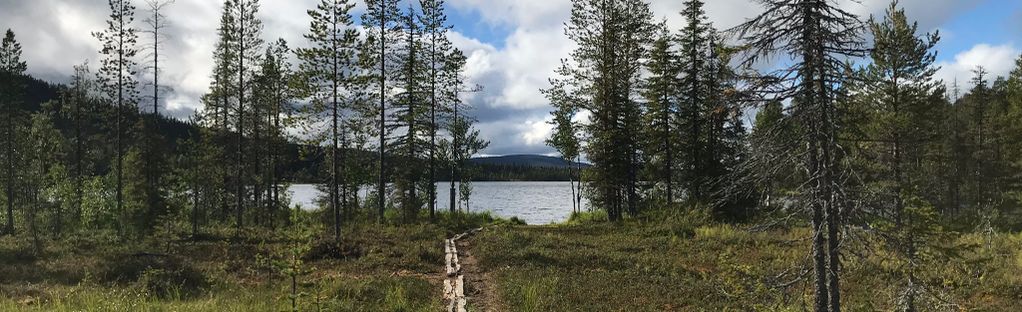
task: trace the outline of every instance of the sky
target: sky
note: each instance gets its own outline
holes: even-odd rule
[[[564,24],[570,15],[571,0],[447,0],[447,12],[454,31],[452,41],[469,56],[466,72],[470,82],[481,85],[484,90],[467,96],[483,137],[492,142],[482,155],[532,154],[553,154],[553,150],[543,144],[550,133],[550,106],[539,90],[547,87],[554,70],[575,46],[564,35]],[[921,32],[939,31],[942,39],[937,48],[938,78],[950,83],[956,79],[964,86],[976,66],[985,66],[993,75],[1007,75],[1022,50],[1022,0],[900,0],[910,19],[918,20]],[[22,45],[30,74],[42,79],[58,83],[67,82],[74,66],[87,61],[93,69],[98,67],[99,43],[90,33],[102,30],[109,9],[105,0],[0,0],[0,28],[12,28]],[[213,65],[212,56],[222,0],[177,0],[166,11],[170,37],[165,44],[164,72],[159,79],[171,89],[160,109],[165,114],[183,119],[202,107],[198,97],[207,92]],[[260,16],[264,23],[263,37],[268,43],[282,37],[293,47],[302,47],[306,44],[302,36],[307,30],[309,21],[305,10],[314,7],[318,0],[262,0]],[[754,0],[708,0],[705,8],[711,21],[719,29],[728,29],[754,16],[761,10]],[[655,14],[676,31],[683,21],[680,14],[683,0],[650,0]],[[889,4],[889,0],[837,0],[845,9],[866,19],[873,15],[880,17]],[[145,0],[136,0],[138,25],[145,15]],[[365,7],[357,0],[356,14]]]

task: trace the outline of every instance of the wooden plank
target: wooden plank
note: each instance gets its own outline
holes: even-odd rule
[[[457,241],[481,231],[481,227],[461,234],[456,235],[450,239],[446,239],[444,243],[445,247],[445,259],[446,265],[445,269],[448,278],[444,280],[444,299],[450,300],[446,311],[455,312],[466,312],[467,300],[465,296],[465,279],[461,272],[461,268],[458,257],[457,245]]]
[[[452,254],[447,254],[446,257],[446,266],[445,270],[448,277],[452,277],[456,275],[458,272],[456,255]]]
[[[444,280],[444,295],[443,295],[445,299],[453,299],[457,298],[453,295],[455,294],[454,289],[453,280],[449,279],[445,279],[447,280]]]
[[[463,298],[465,297],[464,290],[464,276],[462,275],[458,275],[457,279],[455,281],[454,290],[455,298]]]

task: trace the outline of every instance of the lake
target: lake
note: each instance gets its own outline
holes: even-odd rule
[[[571,187],[569,182],[474,182],[472,194],[469,205],[471,211],[490,211],[496,216],[507,218],[518,217],[531,225],[546,224],[566,221],[570,216],[572,208],[571,195]],[[292,195],[292,205],[300,205],[305,208],[316,207],[315,201],[322,193],[318,191],[314,185],[299,184],[291,186],[289,190]],[[449,183],[437,183],[438,191],[438,211],[446,211],[449,206]],[[364,198],[368,191],[360,191],[360,196]],[[583,208],[587,204],[583,199]]]

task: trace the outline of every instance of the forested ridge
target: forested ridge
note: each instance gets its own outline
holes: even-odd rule
[[[75,66],[69,84],[53,85],[29,76],[17,35],[8,29],[0,47],[0,217],[0,263],[0,309],[123,310],[143,305],[174,310],[436,310],[444,239],[473,228],[487,227],[464,255],[487,285],[471,296],[500,296],[490,304],[514,310],[604,309],[873,310],[952,310],[1017,308],[1022,259],[1022,165],[1022,55],[1006,77],[996,77],[980,66],[959,82],[936,79],[939,32],[923,32],[895,0],[881,16],[856,16],[832,0],[756,0],[765,10],[733,28],[719,29],[710,22],[702,0],[685,0],[680,30],[657,19],[648,0],[573,0],[563,34],[578,45],[551,73],[548,87],[541,90],[551,107],[549,144],[566,165],[547,167],[471,159],[490,145],[478,130],[466,95],[483,90],[466,76],[467,55],[454,45],[444,0],[321,0],[308,9],[305,39],[295,43],[263,35],[260,0],[225,0],[220,9],[210,85],[198,111],[184,120],[169,117],[160,105],[171,90],[160,84],[161,67],[169,66],[162,52],[171,0],[108,0],[109,18],[93,35],[102,59]],[[571,181],[572,218],[564,224],[526,227],[522,222],[463,212],[473,194],[472,181],[525,181]],[[324,196],[321,209],[301,210],[291,206],[287,188],[292,183],[315,183]],[[438,196],[449,197],[450,207],[437,207]]]
[[[507,157],[497,157],[503,161],[492,161],[492,157],[475,157],[466,160],[466,165],[473,174],[471,178],[476,181],[568,181],[574,173],[567,168],[554,168],[547,165],[568,166],[569,162],[550,157],[535,155],[514,155]],[[294,184],[315,184],[325,180],[330,174],[324,170],[328,164],[328,155],[323,147],[306,144],[300,140],[290,139],[280,152],[280,173],[282,182]],[[59,95],[62,89],[68,86],[45,82],[29,76],[18,77],[26,87],[23,100],[18,102],[22,105],[19,109],[30,114],[41,113],[55,115],[54,126],[65,137],[73,135],[74,127],[70,119],[58,114],[65,109]],[[160,115],[149,121],[159,123],[158,130],[169,150],[178,150],[177,143],[197,138],[201,132],[200,126],[167,116]],[[87,116],[82,120],[90,120],[92,124],[101,124],[107,113],[101,105],[83,111]],[[438,166],[437,181],[451,181],[451,165],[445,162]],[[359,158],[373,158],[371,151],[348,148],[346,152]],[[94,136],[100,141],[111,132],[107,127],[95,127]],[[142,118],[154,118],[150,115],[138,114],[125,117],[134,120]],[[101,174],[112,170],[108,165],[97,169]],[[131,125],[137,121],[128,121]]]

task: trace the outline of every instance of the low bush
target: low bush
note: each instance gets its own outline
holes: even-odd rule
[[[172,255],[139,253],[127,255],[120,255],[107,260],[99,275],[102,280],[117,285],[133,285],[148,295],[152,295],[162,298],[183,298],[192,297],[200,294],[207,289],[210,284],[204,274],[180,258]]]

